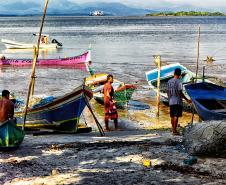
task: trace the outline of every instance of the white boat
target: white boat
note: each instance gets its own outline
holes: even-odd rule
[[[195,77],[196,75],[191,71],[184,66],[178,63],[176,63],[167,65],[161,67],[160,78],[160,94],[162,98],[163,102],[168,102],[167,87],[167,85],[168,81],[174,77],[174,72],[176,68],[180,68],[181,70],[181,76],[180,80],[183,86],[183,92],[186,97],[189,98],[189,97],[184,87],[186,84],[194,82]],[[156,92],[158,91],[157,86],[158,73],[158,69],[157,68],[146,72],[146,78],[151,88],[152,89]],[[197,82],[201,82],[203,81],[211,83],[212,82],[207,79],[203,79],[200,77],[198,77]]]
[[[104,16],[104,12],[102,11],[96,10],[92,12],[90,12],[91,17],[92,16]]]
[[[9,49],[31,49],[37,44],[33,43],[27,43],[21,42],[5,39],[1,39],[2,43],[4,43],[6,48]],[[50,43],[48,40],[48,35],[42,35],[41,39],[40,48],[40,49],[57,48],[61,48],[62,46],[62,44],[55,39],[53,39]],[[34,35],[36,35],[35,33]]]

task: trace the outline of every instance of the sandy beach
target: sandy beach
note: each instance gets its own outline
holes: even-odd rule
[[[117,184],[138,184],[209,184],[226,184],[226,173],[225,158],[197,157],[197,163],[190,165],[184,164],[184,160],[189,157],[182,145],[183,136],[172,136],[169,121],[166,116],[160,119],[160,122],[154,122],[148,121],[155,110],[148,109],[146,110],[129,110],[130,116],[124,117],[121,110],[120,127],[123,131],[115,131],[107,132],[105,136],[101,137],[96,128],[93,120],[89,112],[85,109],[86,120],[89,126],[92,126],[93,132],[89,133],[77,134],[42,135],[34,136],[31,134],[26,135],[25,139],[19,149],[11,152],[0,152],[0,183],[6,185],[47,185],[84,184],[90,184],[95,185],[104,184],[108,185]],[[101,114],[96,115],[103,126],[103,118]],[[165,112],[168,109],[160,109]],[[93,107],[98,106],[93,103]],[[182,126],[187,125],[182,122]],[[185,119],[189,117],[185,115]]]
[[[130,130],[131,131],[114,131],[107,133],[105,137],[100,137],[97,132],[73,135],[49,135],[37,136],[27,135],[20,149],[12,152],[4,153],[0,153],[0,178],[1,184],[31,185],[74,184],[154,184],[226,184],[226,167],[224,162],[225,158],[210,158],[206,157],[198,158],[197,164],[191,165],[185,165],[182,161],[189,156],[183,149],[180,144],[182,137],[177,135],[173,137],[169,131]],[[144,166],[144,160],[151,160],[151,166]]]

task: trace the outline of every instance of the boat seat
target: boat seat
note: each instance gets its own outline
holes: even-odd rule
[[[226,101],[224,100],[225,101],[221,101],[217,100],[217,104],[218,102],[225,110],[226,108]]]
[[[222,109],[219,109],[213,110],[214,112],[219,113],[226,113],[226,108]]]

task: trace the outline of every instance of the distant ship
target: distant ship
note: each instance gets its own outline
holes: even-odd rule
[[[92,12],[90,12],[90,16],[104,16],[104,12],[102,11],[96,10]]]

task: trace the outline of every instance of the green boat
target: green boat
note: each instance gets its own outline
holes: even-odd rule
[[[112,84],[112,85],[115,91],[114,97],[116,101],[116,107],[119,108],[123,109],[127,104],[130,99],[131,99],[132,95],[136,88],[136,86],[131,84],[126,84],[116,79],[115,78]],[[104,73],[97,74],[93,74],[93,73],[90,67],[89,69],[90,73],[91,76],[86,78],[85,80],[85,84],[91,88],[93,92],[93,96],[96,101],[101,104],[104,104],[103,92],[104,84],[106,83],[108,74]]]
[[[19,127],[18,128],[13,120],[8,120],[0,125],[0,150],[9,150],[18,148],[19,146],[22,142],[24,138],[25,134],[23,130]]]
[[[134,85],[124,84],[126,85],[123,85],[117,89],[115,91],[114,97],[116,101],[116,106],[117,108],[121,108],[121,109],[125,107],[130,99],[131,99],[132,95],[136,88]],[[101,92],[97,92],[99,93],[94,93],[94,98],[98,103],[103,104],[104,104],[104,102],[103,93]]]

